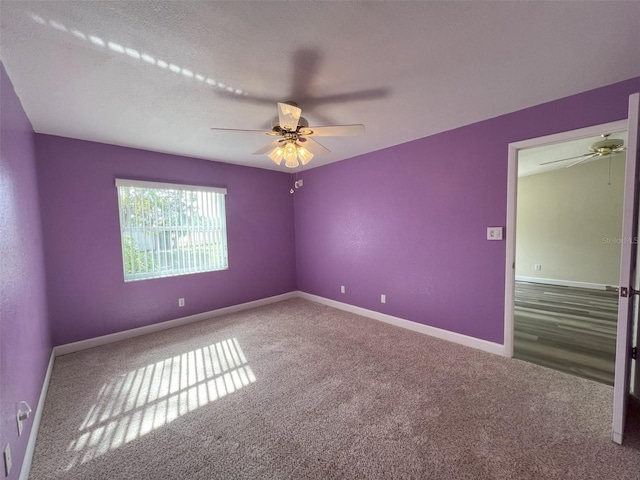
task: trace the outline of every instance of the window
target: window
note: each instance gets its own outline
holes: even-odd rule
[[[155,278],[228,269],[225,205],[226,189],[207,187],[116,179],[119,207],[122,251],[125,282]]]

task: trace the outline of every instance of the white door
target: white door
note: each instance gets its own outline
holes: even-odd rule
[[[620,288],[618,315],[616,357],[614,387],[613,441],[622,444],[627,406],[631,382],[631,362],[632,334],[634,323],[638,321],[638,308],[634,293],[640,289],[636,268],[640,269],[639,251],[637,247],[638,235],[638,163],[639,153],[638,148],[639,126],[640,94],[636,93],[630,96],[629,105],[628,128],[628,141],[626,159],[623,217],[623,224],[621,248]]]

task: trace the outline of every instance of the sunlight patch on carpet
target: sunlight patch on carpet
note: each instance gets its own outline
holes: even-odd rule
[[[69,444],[67,451],[75,453],[66,470],[73,468],[78,462],[85,463],[162,427],[182,416],[255,382],[256,378],[236,338],[232,338],[203,347],[124,373],[103,384],[96,400],[79,427],[79,436]]]

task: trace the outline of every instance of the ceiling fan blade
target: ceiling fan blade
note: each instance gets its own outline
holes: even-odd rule
[[[359,136],[364,135],[365,127],[361,124],[355,124],[353,125],[337,125],[331,126],[305,127],[300,129],[299,134],[309,136]]]
[[[317,48],[302,48],[295,51],[293,56],[292,63],[293,70],[290,97],[294,99],[301,104],[307,104],[303,102],[309,95],[309,90],[318,74],[321,58],[321,54]]]
[[[270,131],[260,130],[250,130],[238,129],[216,128],[211,128],[211,130],[216,131],[224,132],[245,133],[261,134],[270,135],[274,133]]]
[[[305,148],[310,152],[315,155],[320,155],[330,153],[330,150],[325,147],[313,139],[309,138],[301,137],[303,138],[298,138],[298,143]]]
[[[584,162],[592,158],[600,156],[601,155],[595,154],[593,154],[588,157],[582,159],[578,161],[566,166],[565,168],[569,168],[575,166]]]
[[[298,124],[302,111],[301,109],[295,106],[284,103],[278,103],[278,110],[279,124],[282,129],[294,132],[297,128]]]
[[[273,104],[278,102],[278,98],[263,97],[244,92],[240,94],[223,90],[215,89],[214,93],[220,97],[236,101],[240,101],[253,104],[260,105],[267,105],[272,106]]]
[[[280,145],[281,140],[273,140],[275,141],[271,142],[253,153],[252,155],[259,155],[264,154],[276,148]]]
[[[294,97],[302,104],[309,108],[321,105],[333,103],[344,103],[363,100],[369,100],[386,97],[389,93],[389,88],[384,87],[366,90],[327,95],[319,97],[315,97],[311,96],[305,97],[298,96]]]
[[[556,163],[574,159],[578,158],[589,157],[595,155],[592,153],[589,153],[581,155],[578,156],[565,158],[557,160],[542,163],[539,165],[544,165]]]

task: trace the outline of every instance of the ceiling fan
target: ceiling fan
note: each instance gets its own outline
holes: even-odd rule
[[[542,163],[539,165],[546,165],[570,160],[581,159],[568,165],[564,168],[568,168],[582,163],[593,158],[609,156],[625,151],[624,142],[622,139],[611,139],[609,138],[611,134],[602,134],[603,140],[593,143],[589,148],[589,152],[578,156],[565,158]]]
[[[268,157],[279,166],[284,159],[286,168],[297,168],[300,164],[305,165],[316,155],[330,152],[329,150],[310,137],[337,136],[356,136],[364,134],[364,125],[360,124],[350,125],[337,125],[310,127],[307,120],[301,116],[302,111],[295,102],[277,103],[278,109],[278,116],[273,119],[271,131],[213,128],[214,131],[264,134],[278,138],[252,154],[261,155],[269,152]]]

